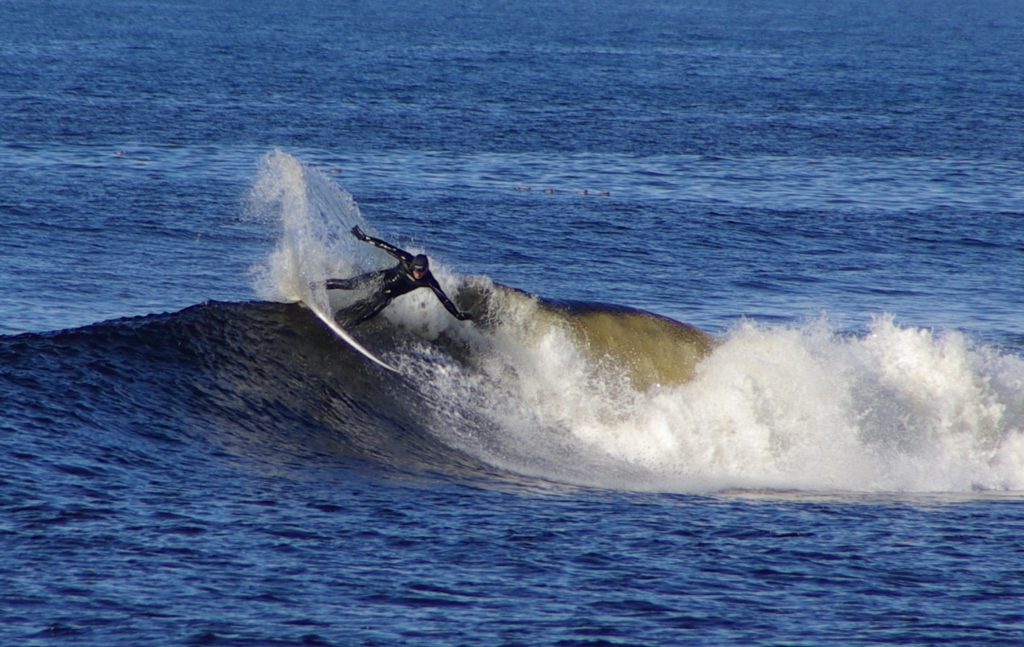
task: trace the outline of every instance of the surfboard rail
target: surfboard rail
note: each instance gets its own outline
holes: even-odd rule
[[[338,324],[329,313],[325,312],[315,304],[304,301],[303,302],[323,323],[352,348],[376,364],[387,370],[400,374],[399,370],[393,366],[377,356],[366,348],[354,337]]]

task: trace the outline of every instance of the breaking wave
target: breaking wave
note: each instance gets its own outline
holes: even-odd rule
[[[371,231],[354,200],[330,179],[282,152],[268,156],[252,195],[252,212],[280,227],[279,242],[257,274],[262,302],[201,304],[176,313],[112,321],[70,331],[0,337],[0,395],[8,403],[8,424],[57,434],[60,426],[85,426],[112,445],[116,434],[161,443],[160,456],[184,456],[182,447],[209,447],[277,469],[306,471],[311,464],[419,474],[429,477],[579,485],[614,489],[704,493],[735,490],[821,492],[1024,492],[1024,361],[1017,350],[978,344],[961,334],[904,326],[880,316],[857,335],[837,331],[826,319],[792,327],[741,322],[719,337],[661,316],[621,306],[547,299],[457,271],[435,258],[435,274],[460,306],[477,315],[472,324],[454,320],[429,293],[401,296],[379,317],[353,330],[363,343],[401,371],[396,375],[369,362],[328,330],[302,302],[331,304],[321,280],[385,266],[390,260],[347,235],[355,223]]]

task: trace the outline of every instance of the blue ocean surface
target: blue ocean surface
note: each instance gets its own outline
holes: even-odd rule
[[[1022,644],[1024,628],[1024,4],[1013,0],[544,1],[244,2],[0,1],[0,645],[491,645]],[[388,267],[394,260],[349,235],[355,225],[411,251],[429,254],[441,287],[476,320],[457,322],[426,289],[406,295],[351,333],[399,372],[377,367],[336,337],[310,310],[344,308],[353,295],[323,289],[323,281]]]

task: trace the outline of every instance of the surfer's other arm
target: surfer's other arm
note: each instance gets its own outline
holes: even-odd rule
[[[460,310],[445,293],[431,273],[427,279],[427,284],[431,289],[442,304],[452,316],[461,321],[473,320],[473,316],[466,312]]]

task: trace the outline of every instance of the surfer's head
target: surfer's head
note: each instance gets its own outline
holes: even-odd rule
[[[409,270],[410,274],[417,280],[421,279],[426,274],[429,269],[429,262],[426,255],[420,254],[421,255],[416,255],[410,263]]]

